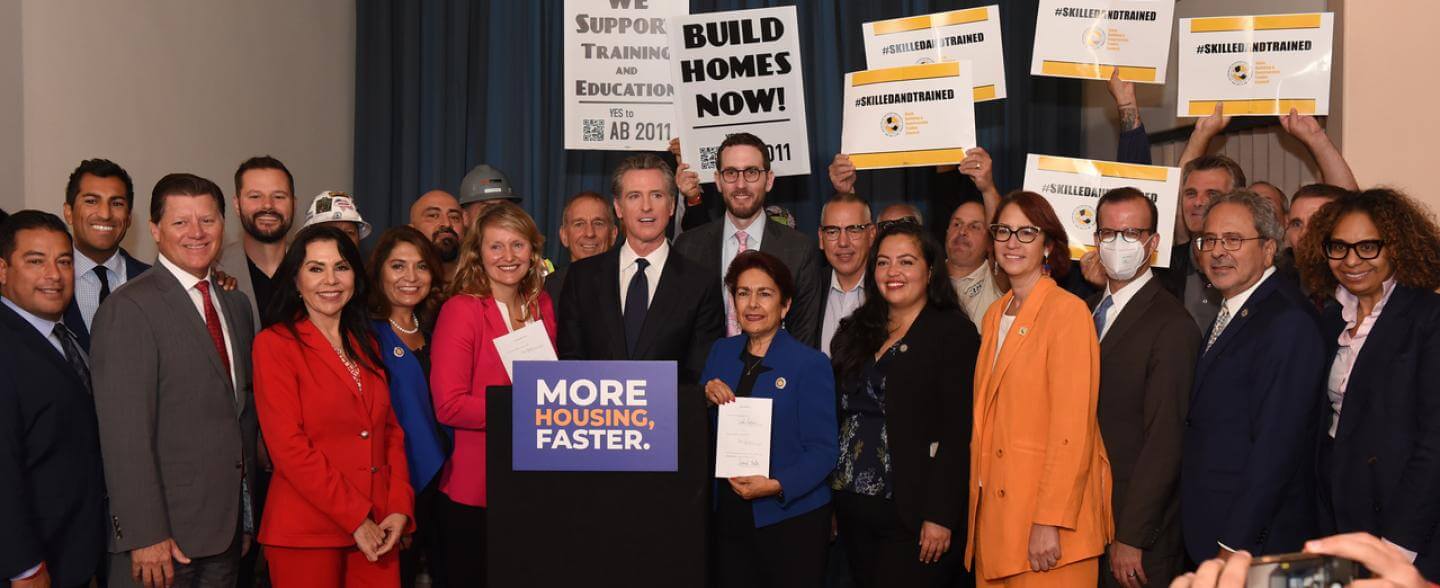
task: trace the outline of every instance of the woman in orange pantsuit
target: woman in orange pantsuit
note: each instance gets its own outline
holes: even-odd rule
[[[1099,347],[1092,320],[1084,301],[1058,287],[1050,275],[1063,276],[1070,264],[1065,229],[1043,197],[1029,192],[1014,192],[1002,201],[991,227],[995,258],[1010,280],[1012,289],[990,307],[982,322],[982,344],[976,368],[969,499],[969,528],[966,563],[974,562],[978,587],[1095,586],[1098,580],[1098,559],[1113,535],[1110,507],[1110,472],[1096,417],[1099,377]]]

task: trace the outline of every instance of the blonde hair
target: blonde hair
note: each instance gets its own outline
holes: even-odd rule
[[[503,201],[487,206],[469,227],[462,243],[454,277],[449,284],[447,296],[464,295],[482,298],[493,297],[489,278],[485,272],[482,253],[484,229],[491,227],[503,228],[523,236],[531,246],[529,269],[518,285],[523,321],[538,315],[538,299],[544,283],[543,269],[544,259],[542,254],[544,238],[533,219],[522,209],[514,203]]]

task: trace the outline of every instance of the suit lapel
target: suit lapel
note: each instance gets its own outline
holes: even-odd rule
[[[161,297],[184,325],[180,330],[184,332],[188,338],[192,339],[191,344],[205,350],[205,354],[217,374],[222,376],[233,402],[234,393],[231,376],[224,368],[213,342],[208,333],[208,329],[193,300],[170,270],[164,268],[162,279],[156,281],[161,291]]]
[[[605,316],[611,319],[611,324],[602,326],[610,351],[610,356],[619,358],[628,357],[628,353],[624,330],[624,319],[620,296],[620,279],[619,255],[622,245],[618,245],[605,254],[598,278],[598,286],[595,290],[595,294],[599,299],[601,314],[598,319],[603,321]]]
[[[1235,340],[1244,329],[1257,307],[1271,296],[1275,295],[1279,277],[1272,273],[1270,277],[1265,278],[1241,308],[1232,314],[1225,328],[1207,352],[1203,346],[1209,337],[1209,330],[1202,334],[1201,356],[1196,371],[1194,389],[1198,389],[1215,358],[1222,354],[1231,342]]]
[[[38,350],[55,368],[68,375],[71,381],[79,386],[84,384],[69,364],[62,353],[56,350],[47,335],[43,335],[27,321],[4,304],[0,304],[0,320],[19,337],[23,345]]]
[[[683,307],[681,282],[686,278],[681,268],[684,259],[672,248],[663,268],[653,297],[649,305],[641,331],[636,344],[636,351],[634,359],[648,356],[658,331],[668,322],[667,309]]]
[[[1153,277],[1135,293],[1116,317],[1106,333],[1106,337],[1100,341],[1102,357],[1114,353],[1113,348],[1121,344],[1127,332],[1140,322],[1153,302],[1156,294],[1162,287],[1157,279]]]
[[[1016,357],[1020,356],[1031,331],[1039,311],[1052,291],[1058,287],[1052,279],[1042,278],[1036,285],[1029,298],[1020,310],[1005,337],[1005,344],[1001,347],[997,358],[983,385],[987,412],[998,393],[998,384],[1001,380],[1005,371]],[[995,316],[995,325],[987,325],[987,328],[998,330],[1000,321],[1004,314],[1004,310],[1014,298],[1013,289],[999,300],[1005,304]],[[979,361],[985,361],[988,356],[982,356]]]
[[[1405,333],[1403,317],[1408,316],[1407,310],[1416,297],[1416,292],[1402,286],[1396,285],[1365,341],[1360,353],[1354,362],[1343,399],[1341,415],[1336,437],[1342,439],[1354,430],[1362,415],[1362,411],[1375,391],[1364,385],[1354,384],[1382,381],[1373,374],[1385,368],[1389,359],[1396,357],[1395,347]],[[1344,329],[1343,319],[1340,328]],[[1329,357],[1333,362],[1333,354]]]
[[[308,320],[303,320],[295,325],[301,336],[301,343],[313,351],[312,362],[318,361],[330,374],[330,379],[339,383],[347,391],[353,400],[352,407],[368,421],[369,412],[363,390],[357,388],[354,379],[346,369],[326,337]],[[361,379],[366,381],[365,370],[362,366]]]
[[[243,411],[244,399],[235,391],[235,386],[242,385],[247,381],[249,376],[247,372],[245,362],[241,362],[242,351],[248,332],[243,335],[234,301],[222,291],[216,290],[221,303],[219,310],[231,334],[231,342],[228,351],[229,361],[235,372],[235,378],[226,377],[226,382],[230,384],[230,392],[235,399],[237,412]],[[212,283],[212,289],[217,287]],[[244,354],[248,355],[247,348]]]

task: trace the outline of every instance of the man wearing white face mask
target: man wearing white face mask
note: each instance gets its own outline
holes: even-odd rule
[[[1201,334],[1183,305],[1152,276],[1150,261],[1158,244],[1156,206],[1146,195],[1133,188],[1119,188],[1106,193],[1097,204],[1096,242],[1107,288],[1088,299],[1101,345],[1100,389],[1098,411],[1101,434],[1110,458],[1113,475],[1112,509],[1115,517],[1115,538],[1102,561],[1102,585],[1137,588],[1143,585],[1166,586],[1184,569],[1183,543],[1179,528],[1178,485],[1184,421]]]

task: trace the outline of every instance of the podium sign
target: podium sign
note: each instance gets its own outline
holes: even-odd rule
[[[517,471],[673,471],[677,470],[676,384],[676,364],[672,361],[520,361],[515,364],[513,419],[513,469]]]

